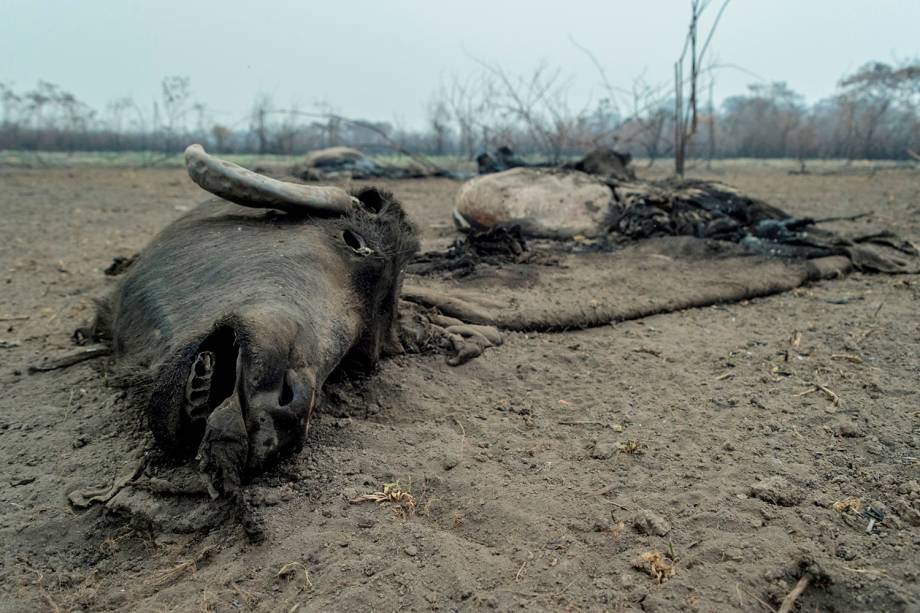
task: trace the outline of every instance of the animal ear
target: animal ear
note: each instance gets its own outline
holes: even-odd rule
[[[355,193],[355,196],[368,211],[376,214],[380,214],[386,211],[392,201],[392,196],[386,192],[384,192],[373,187],[367,187]]]
[[[347,246],[358,255],[365,256],[371,255],[373,252],[367,245],[363,236],[350,229],[345,229],[342,233],[342,238]]]
[[[186,149],[185,156],[187,171],[192,180],[205,190],[229,201],[248,207],[278,209],[289,213],[331,216],[344,215],[355,208],[357,201],[343,189],[336,187],[310,186],[281,181],[250,171],[233,163],[208,155],[201,145],[193,144]]]

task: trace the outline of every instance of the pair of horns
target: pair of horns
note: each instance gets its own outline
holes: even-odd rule
[[[333,216],[346,214],[359,205],[358,201],[342,188],[327,186],[311,186],[281,181],[253,172],[233,163],[209,155],[200,144],[192,144],[185,151],[185,158],[188,174],[194,182],[207,191],[227,200],[247,207],[272,208],[295,214],[307,214]]]

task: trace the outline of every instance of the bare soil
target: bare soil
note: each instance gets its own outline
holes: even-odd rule
[[[69,334],[91,316],[93,301],[115,281],[102,273],[115,256],[133,255],[162,227],[204,196],[179,170],[0,169],[0,606],[2,610],[256,611],[477,609],[754,611],[775,609],[804,573],[815,578],[796,602],[802,611],[920,610],[920,276],[855,275],[744,303],[689,310],[581,331],[549,334],[507,333],[505,344],[456,369],[436,355],[400,357],[382,362],[379,373],[314,421],[306,450],[256,480],[251,489],[267,523],[267,541],[253,546],[233,521],[204,533],[158,532],[103,509],[75,510],[66,497],[77,488],[106,485],[134,465],[147,437],[139,411],[93,362],[49,373],[28,374],[28,366],[71,351]],[[728,164],[698,176],[718,178],[798,215],[827,216],[873,211],[873,218],[837,224],[841,231],[871,225],[920,243],[920,175],[911,171],[790,176],[782,165]],[[458,183],[437,179],[380,183],[399,195],[422,230],[426,248],[445,245],[453,237],[449,214]],[[349,502],[399,481],[395,502]],[[886,514],[869,535],[862,511],[870,505]]]

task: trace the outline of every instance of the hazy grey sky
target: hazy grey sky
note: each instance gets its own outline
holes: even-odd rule
[[[464,0],[459,2],[355,0],[337,2],[204,0],[0,0],[0,79],[25,89],[41,79],[57,83],[100,110],[113,98],[131,96],[148,109],[163,76],[176,74],[190,76],[194,97],[208,105],[217,119],[231,125],[243,118],[257,93],[269,93],[280,107],[298,103],[305,109],[323,100],[344,115],[422,125],[426,103],[438,84],[479,70],[471,56],[522,73],[531,71],[543,58],[571,76],[570,101],[575,108],[601,93],[600,79],[590,61],[569,41],[570,36],[597,55],[612,82],[626,86],[640,73],[655,82],[668,80],[685,32],[690,0],[527,0]],[[839,76],[872,59],[887,61],[920,54],[920,0],[731,0],[712,45],[719,61],[737,64],[767,80],[784,80],[812,101],[832,93]],[[716,99],[743,92],[753,77],[726,69],[717,76]],[[713,0],[709,10],[711,19],[722,0]]]

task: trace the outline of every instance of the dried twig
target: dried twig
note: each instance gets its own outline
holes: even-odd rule
[[[832,360],[841,360],[850,362],[856,364],[861,364],[865,361],[858,355],[842,353],[843,354],[832,354],[831,357]]]
[[[756,595],[742,588],[741,591],[745,594],[752,598],[756,601],[768,611],[772,613],[776,613],[776,610],[763,600]]]
[[[620,504],[616,502],[610,500],[604,499],[604,503],[605,502],[614,506],[615,506],[620,509],[631,513],[631,509],[628,507]]]
[[[460,428],[461,435],[459,454],[461,458],[463,455],[464,447],[466,435],[465,429],[461,422],[456,417],[452,417],[452,419],[456,425]]]
[[[783,600],[779,609],[778,608],[778,613],[791,613],[795,605],[797,598],[803,593],[810,583],[811,577],[806,574],[801,577],[793,588]]]
[[[553,598],[557,598],[564,594],[578,579],[577,577],[571,581],[566,585],[559,591],[553,594],[552,595]]]
[[[878,569],[862,569],[843,566],[844,569],[851,572],[859,574],[864,574],[872,576],[882,576],[887,574],[886,571]]]
[[[111,349],[106,346],[91,346],[83,349],[77,352],[56,359],[50,360],[38,365],[33,365],[28,367],[28,373],[33,374],[39,372],[47,372],[65,368],[86,361],[111,354]]]
[[[527,564],[527,561],[525,560],[519,569],[516,574],[515,579],[516,582],[520,582],[522,579],[524,575]]]
[[[800,397],[820,391],[831,401],[834,406],[839,406],[841,401],[840,397],[826,386],[815,382],[810,388],[796,394],[795,395],[796,397]]]
[[[817,389],[824,393],[832,403],[835,406],[839,406],[840,402],[840,397],[834,392],[827,387],[821,384],[816,383],[815,385]]]
[[[623,432],[623,426],[619,424],[611,424],[606,422],[591,420],[562,420],[557,422],[558,425],[574,426],[587,425],[594,425],[612,429],[616,432]]]

